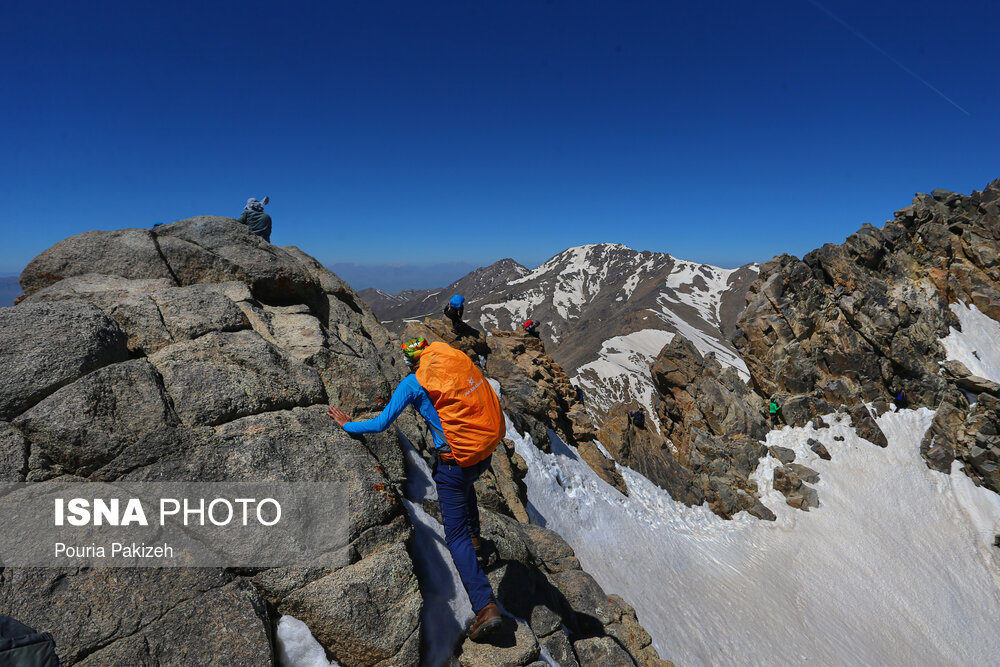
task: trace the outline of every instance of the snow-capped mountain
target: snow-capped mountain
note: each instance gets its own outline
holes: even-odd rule
[[[746,367],[729,341],[736,317],[745,305],[745,293],[757,274],[757,264],[730,270],[678,259],[668,254],[634,250],[620,244],[602,243],[566,249],[530,272],[509,259],[478,270],[444,289],[404,292],[394,296],[368,289],[361,292],[381,320],[399,320],[439,314],[452,294],[461,293],[467,297],[465,320],[484,330],[518,328],[527,319],[536,320],[547,349],[587,394],[589,409],[601,416],[615,403],[637,400],[652,411],[653,387],[648,365],[677,332],[692,340],[702,353],[713,352],[723,364],[733,366],[746,377]]]

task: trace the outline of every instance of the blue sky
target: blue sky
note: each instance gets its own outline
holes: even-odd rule
[[[568,246],[607,240],[729,267],[786,252],[801,255],[825,242],[839,242],[865,222],[881,223],[919,191],[980,189],[999,175],[996,71],[1000,7],[990,2],[856,2],[847,0],[683,3],[554,1],[370,2],[320,3],[20,3],[7,9],[0,33],[4,142],[0,165],[5,241],[0,250],[0,272],[17,270],[51,243],[80,231],[150,225],[200,214],[238,215],[247,197],[271,195],[275,243],[297,245],[326,263],[393,264],[487,263],[508,255],[531,267]]]

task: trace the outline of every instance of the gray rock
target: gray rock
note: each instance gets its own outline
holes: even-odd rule
[[[823,460],[831,460],[831,455],[823,443],[817,440],[810,438],[807,443],[812,451]]]
[[[578,640],[572,643],[581,667],[632,667],[637,664],[622,647],[611,637],[603,636]]]
[[[580,667],[567,636],[561,629],[540,640],[542,645],[544,646],[556,663],[563,667]]]
[[[768,450],[770,454],[784,464],[788,464],[795,460],[795,454],[794,450],[788,448],[777,446],[769,446]]]
[[[64,301],[57,303],[22,304],[16,307],[0,308],[0,419],[11,419],[63,386],[98,368],[128,359],[125,335],[116,323],[95,306],[80,301]]]
[[[193,339],[213,331],[235,331],[249,328],[249,324],[243,314],[225,293],[224,288],[216,285],[193,285],[154,292],[150,296],[158,307],[164,324],[175,341]]]
[[[54,245],[32,260],[20,275],[20,284],[25,293],[29,295],[68,277],[94,273],[110,275],[131,279],[164,279],[176,283],[173,274],[160,252],[153,231],[140,229],[124,229],[112,231],[91,231],[70,237]]]
[[[7,568],[0,579],[0,614],[12,616],[29,625],[52,633],[57,643],[57,650],[64,664],[75,664],[92,657],[86,664],[124,664],[115,658],[122,657],[125,664],[135,664],[130,658],[134,653],[116,653],[116,644],[125,643],[129,646],[148,641],[164,658],[174,655],[166,664],[184,664],[171,651],[182,651],[186,645],[201,659],[223,658],[214,642],[191,625],[195,620],[219,633],[214,639],[227,638],[233,644],[234,658],[241,664],[269,664],[266,660],[242,661],[247,656],[266,658],[269,654],[266,613],[255,595],[244,585],[232,589],[233,575],[218,569],[206,568],[119,568],[67,569],[43,568]]]
[[[458,664],[463,667],[517,667],[527,665],[537,660],[540,654],[540,649],[537,639],[528,627],[505,616],[501,628],[484,643],[477,643],[467,638],[462,645],[458,657]]]
[[[16,419],[14,423],[25,435],[31,443],[29,466],[33,480],[43,479],[62,474],[89,475],[112,460],[126,448],[152,432],[179,424],[178,419],[169,406],[160,377],[147,360],[132,360],[100,369],[59,390]]]
[[[294,616],[304,622],[338,662],[348,665],[374,665],[379,664],[414,665],[418,663],[421,598],[411,560],[404,544],[398,544],[315,581],[289,595],[282,603],[280,611]]]
[[[806,511],[811,507],[819,507],[818,494],[812,487],[805,486],[796,471],[790,466],[794,464],[779,467],[774,470],[773,488],[785,495],[787,505]],[[808,473],[815,474],[815,471],[801,466]]]
[[[216,425],[252,414],[326,402],[326,398],[321,381],[315,371],[263,339],[254,332],[243,331],[231,333],[209,333],[196,340],[177,343],[151,356],[150,360],[163,377],[166,388],[181,419],[187,425]]]
[[[602,632],[604,626],[614,621],[614,608],[604,592],[591,575],[581,570],[571,570],[550,575],[550,579],[563,595],[571,608],[575,613],[575,623],[570,627],[577,633]]]
[[[268,665],[272,663],[271,626],[276,620],[269,617],[264,599],[252,585],[244,581],[236,581],[222,588],[207,592],[194,600],[181,603],[138,633],[120,639],[88,655],[76,664],[82,667],[96,667],[104,665],[145,664],[187,666],[194,659],[201,665],[247,666]]]
[[[786,500],[787,504],[793,507],[807,511],[811,508],[819,507],[818,491],[811,487],[803,486],[798,489],[789,493]]]
[[[91,302],[109,314],[114,305],[130,297],[146,294],[174,286],[175,282],[169,278],[132,279],[98,273],[89,273],[82,275],[67,277],[47,287],[34,292],[25,298],[23,303],[36,303],[69,300],[81,300]]]
[[[880,447],[887,447],[888,443],[886,437],[877,424],[866,406],[862,405],[858,405],[850,410],[852,422],[857,434],[862,438]]]
[[[615,462],[604,455],[593,442],[579,443],[578,449],[580,458],[590,466],[599,477],[624,495],[628,496],[628,490],[623,478],[615,465]]]
[[[319,313],[326,310],[326,301],[321,283],[314,278],[309,267],[303,266],[297,254],[275,246],[252,234],[247,227],[230,218],[211,216],[199,216],[162,226],[156,232],[159,247],[181,285],[188,285],[210,282],[240,281],[249,285],[255,298],[265,303],[276,305],[307,303]]]
[[[213,331],[224,332],[236,331],[251,328],[248,319],[232,300],[225,294],[225,287],[213,285],[196,285],[187,287],[177,287],[129,297],[115,304],[111,310],[112,317],[121,324],[129,337],[129,349],[145,355],[152,354],[174,342],[193,339]]]
[[[20,431],[10,423],[0,421],[0,482],[23,482],[28,469],[28,456],[29,450],[28,441]]]
[[[819,481],[820,477],[819,473],[808,467],[800,464],[790,463],[785,465],[785,467],[797,475],[805,483],[813,484]]]

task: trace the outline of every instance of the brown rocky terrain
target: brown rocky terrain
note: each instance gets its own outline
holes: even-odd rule
[[[407,471],[401,434],[419,450],[426,450],[426,429],[410,410],[386,433],[351,439],[325,416],[325,405],[333,402],[359,419],[378,412],[405,371],[397,343],[352,289],[296,247],[275,247],[254,236],[233,219],[203,216],[148,230],[89,232],[61,241],[31,262],[22,275],[23,302],[0,312],[0,482],[115,481],[326,481],[346,483],[351,495],[346,566],[334,568],[203,569],[0,568],[0,611],[53,634],[64,665],[166,664],[274,665],[276,619],[287,613],[304,621],[331,657],[343,665],[418,665],[426,635],[420,621],[425,596],[414,563],[414,527],[401,499]],[[528,623],[511,626],[508,646],[456,645],[452,665],[526,664],[538,658],[539,642],[566,664],[662,664],[628,604],[610,597],[580,568],[569,546],[552,532],[529,523],[523,484],[523,461],[507,446],[498,449],[491,472],[477,486],[483,507],[484,537],[496,546],[489,572],[503,606]],[[587,430],[566,400],[566,379],[541,363],[545,409],[503,387],[512,420],[550,422],[563,433],[580,435]],[[527,361],[534,354],[530,341],[510,343],[509,357]]]
[[[995,384],[972,376],[962,364],[948,361],[940,342],[958,322],[948,306],[958,301],[973,305],[992,319],[1000,319],[1000,179],[967,196],[941,190],[919,195],[880,229],[867,224],[840,245],[828,244],[799,260],[784,254],[762,265],[759,278],[749,290],[747,308],[739,318],[733,340],[748,365],[755,389],[763,396],[782,396],[784,418],[796,425],[837,409],[847,410],[869,440],[884,446],[885,442],[863,404],[871,402],[876,411],[884,411],[899,388],[905,389],[910,407],[925,406],[939,411],[922,447],[929,466],[948,473],[955,458],[964,463],[967,474],[995,491],[1000,491],[1000,457]],[[970,410],[970,397],[978,403]]]

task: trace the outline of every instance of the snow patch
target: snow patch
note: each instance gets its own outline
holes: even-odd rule
[[[973,305],[968,306],[961,302],[951,304],[950,308],[958,318],[961,325],[961,332],[951,327],[949,335],[940,340],[947,353],[947,359],[961,361],[973,375],[1000,383],[1000,323],[984,314]]]
[[[925,409],[885,414],[877,420],[890,444],[885,450],[864,442],[844,420],[828,419],[830,429],[786,428],[768,434],[767,444],[793,448],[797,461],[818,470],[820,507],[807,513],[789,507],[770,485],[776,460],[765,456],[755,475],[764,491],[762,500],[778,515],[775,522],[759,521],[743,513],[726,522],[703,507],[687,508],[633,470],[619,466],[630,493],[625,497],[599,479],[573,450],[553,438],[553,454],[543,453],[508,423],[508,435],[527,464],[526,480],[533,519],[560,533],[574,549],[583,566],[609,593],[619,593],[634,607],[662,657],[686,665],[856,664],[996,664],[1000,648],[995,619],[1000,618],[1000,559],[991,541],[1000,528],[1000,498],[961,475],[944,475],[928,469],[919,452],[919,441],[933,419],[933,412]],[[823,441],[833,460],[820,460],[805,444],[809,437]]]
[[[276,633],[278,664],[282,667],[339,667],[339,663],[327,660],[324,649],[314,637],[305,623],[290,615],[283,615],[279,620]]]

